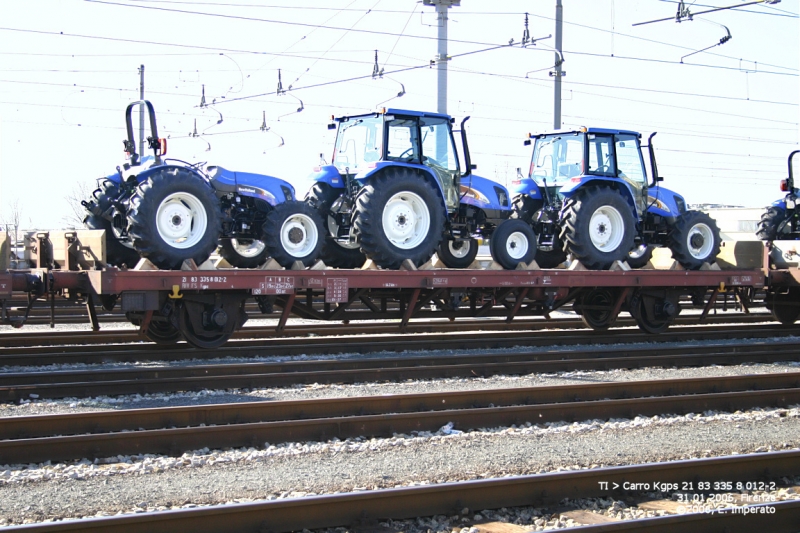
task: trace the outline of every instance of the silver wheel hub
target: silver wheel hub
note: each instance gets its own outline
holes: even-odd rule
[[[513,232],[506,240],[505,244],[508,255],[513,259],[521,259],[528,253],[529,245],[528,239],[524,233],[520,232]]]
[[[170,246],[177,249],[186,249],[195,245],[204,237],[208,224],[208,216],[202,203],[195,195],[185,192],[178,192],[168,196],[159,204],[156,214],[156,224],[158,233],[163,240]]]
[[[309,216],[302,214],[295,214],[286,219],[280,229],[280,240],[284,250],[292,256],[298,258],[302,258],[308,256],[315,249],[319,239],[319,235],[316,224]]]
[[[403,191],[392,196],[383,208],[382,219],[384,234],[391,244],[398,248],[406,250],[415,248],[423,242],[427,236],[430,229],[431,217],[428,207],[420,196],[408,191]]]
[[[617,209],[611,206],[601,206],[592,215],[590,220],[589,229],[590,239],[595,248],[602,252],[610,252],[616,250],[622,242],[625,230],[622,215]]]

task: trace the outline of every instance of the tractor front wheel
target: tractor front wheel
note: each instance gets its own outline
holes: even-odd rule
[[[468,268],[474,261],[478,252],[479,245],[476,239],[471,238],[469,239],[449,240],[451,239],[442,240],[436,252],[438,257],[446,267],[459,269]]]
[[[140,184],[132,199],[128,219],[133,245],[140,254],[162,269],[179,269],[185,260],[192,259],[198,265],[202,264],[217,247],[222,228],[220,203],[213,190],[203,178],[186,169],[173,167],[164,169],[152,175]]]
[[[672,253],[673,258],[679,262],[683,267],[692,270],[697,270],[705,263],[714,263],[720,251],[720,232],[714,220],[708,214],[698,211],[689,211],[679,216],[668,236],[668,245]]]
[[[562,220],[562,229],[561,238],[566,244],[567,251],[589,269],[599,270],[608,269],[616,260],[625,260],[633,245],[635,223],[631,206],[618,192],[607,187],[592,187],[578,191],[576,195],[568,200]]]
[[[300,261],[305,266],[310,266],[319,258],[324,232],[322,221],[316,211],[306,203],[293,201],[277,205],[268,215],[263,227],[264,240],[268,254],[282,266],[289,269],[296,261]]]
[[[397,269],[406,258],[418,266],[428,261],[442,240],[445,223],[445,212],[443,203],[434,186],[422,176],[409,171],[393,169],[373,178],[358,197],[354,226],[359,235],[362,251],[380,267]]]
[[[265,263],[269,255],[266,245],[263,241],[254,239],[245,239],[227,238],[220,241],[219,255],[223,258],[231,265],[238,268],[255,268]]]
[[[507,219],[499,224],[493,233],[490,240],[490,250],[492,258],[505,269],[513,270],[521,263],[530,263],[537,255],[537,238],[530,225],[519,219]]]

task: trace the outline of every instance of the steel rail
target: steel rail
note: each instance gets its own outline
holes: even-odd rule
[[[537,331],[545,329],[588,329],[579,318],[556,318],[548,320],[543,318],[518,318],[511,322],[501,319],[476,319],[468,318],[451,321],[445,319],[410,322],[405,329],[405,334],[422,333],[439,333],[480,331]],[[20,331],[0,332],[0,340],[4,347],[56,346],[82,344],[86,345],[115,343],[150,342],[135,329],[106,329],[97,331]],[[287,325],[282,332],[277,332],[275,326],[247,326],[233,334],[232,339],[272,338],[314,335],[319,336],[334,336],[376,334],[398,334],[397,322],[346,324],[321,322],[312,325],[304,324]],[[746,324],[774,322],[772,315],[767,313],[707,316],[702,324],[709,325],[734,324]],[[677,318],[673,326],[696,325],[697,317],[684,316]],[[614,327],[632,327],[636,325],[634,320],[626,317],[621,317],[615,322]]]
[[[622,350],[616,347],[604,350],[596,349],[578,352],[558,351],[429,357],[381,358],[289,362],[277,363],[253,363],[172,367],[42,372],[0,373],[0,401],[18,401],[34,394],[41,398],[86,397],[101,395],[139,394],[202,390],[210,387],[216,389],[249,389],[290,386],[295,384],[375,382],[429,379],[481,377],[502,374],[519,375],[535,373],[583,370],[604,370],[620,368],[639,368],[652,366],[675,367],[740,364],[746,362],[774,362],[800,360],[800,344],[786,343],[665,347],[656,349],[652,347]]]
[[[353,526],[380,519],[404,519],[425,516],[458,514],[464,507],[477,510],[525,506],[548,507],[565,498],[608,497],[626,497],[624,490],[602,490],[600,481],[623,487],[625,483],[651,483],[655,480],[666,483],[724,480],[733,482],[775,479],[800,473],[800,450],[614,467],[442,484],[420,487],[389,489],[342,494],[225,505],[179,510],[7,527],[7,531],[24,531],[32,533],[83,532],[128,533],[146,531],[150,533],[173,533],[178,530],[196,533],[218,533],[236,531],[269,531],[275,533],[342,526]],[[776,513],[768,515],[699,514],[651,519],[636,522],[591,526],[582,531],[634,531],[643,524],[658,532],[675,531],[678,526],[684,533],[723,531],[733,533],[763,530],[772,533],[796,532],[800,517],[800,501],[770,503]]]
[[[475,330],[456,333],[434,333],[416,336],[400,334],[378,337],[300,337],[263,340],[235,340],[217,349],[200,350],[183,343],[166,347],[147,343],[113,345],[10,348],[0,348],[0,366],[29,366],[83,363],[169,361],[234,357],[312,355],[346,353],[369,353],[383,350],[391,352],[413,350],[428,351],[438,349],[486,349],[525,346],[533,347],[550,345],[611,344],[642,342],[682,342],[700,340],[712,341],[722,339],[753,339],[800,335],[800,326],[758,325],[745,326],[691,326],[666,332],[655,337],[635,329],[608,332],[551,330],[547,331],[501,331],[493,334]]]
[[[295,441],[320,441],[358,437],[390,437],[394,434],[436,430],[451,422],[459,430],[537,423],[643,416],[716,410],[732,411],[760,406],[783,407],[800,402],[800,372],[780,374],[605,383],[559,386],[293,401],[265,402],[21,417],[0,419],[0,464],[30,463],[148,453],[179,455],[187,451],[204,447],[216,449]]]

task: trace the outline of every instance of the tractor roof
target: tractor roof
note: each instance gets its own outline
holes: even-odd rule
[[[428,117],[441,118],[449,121],[453,119],[449,115],[440,113],[416,111],[412,110],[407,110],[392,108],[383,108],[371,113],[341,117],[336,120],[350,119],[357,117],[362,117],[374,115],[401,115],[415,117]]]
[[[575,133],[580,133],[584,132],[589,133],[604,134],[615,135],[622,134],[633,135],[638,137],[642,135],[638,132],[629,130],[625,130],[601,128],[581,128],[577,130],[560,130],[539,134],[542,135],[564,134]],[[540,136],[538,135],[534,135],[533,137]]]

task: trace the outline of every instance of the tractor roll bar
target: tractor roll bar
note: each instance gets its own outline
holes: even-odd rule
[[[160,156],[166,152],[166,143],[159,139],[157,131],[157,126],[154,107],[150,101],[146,100],[141,100],[132,102],[127,106],[125,114],[127,135],[127,139],[123,141],[125,147],[125,151],[129,153],[131,158],[131,163],[134,165],[138,164],[139,154],[136,153],[136,146],[132,123],[132,110],[134,106],[141,105],[146,105],[151,129],[151,136],[147,138],[149,147],[153,149],[156,165],[161,163]]]

